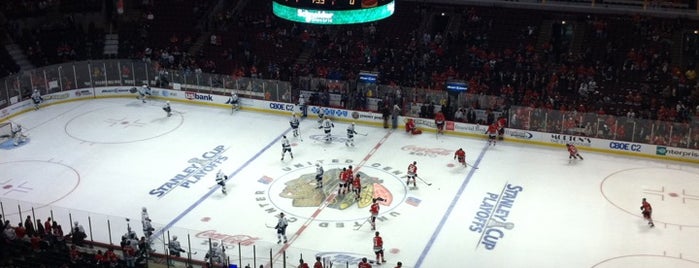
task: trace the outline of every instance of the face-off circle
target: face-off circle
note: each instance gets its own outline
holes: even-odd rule
[[[682,258],[662,255],[639,254],[635,255],[629,255],[610,258],[602,261],[592,266],[594,268],[630,267],[664,267],[683,268],[698,267],[699,262],[694,261]]]
[[[686,227],[699,227],[699,218],[693,217],[686,217],[686,215],[693,215],[699,208],[699,191],[696,187],[696,183],[699,179],[699,174],[684,170],[655,167],[620,170],[611,174],[604,179],[600,185],[600,190],[602,194],[610,203],[623,211],[637,217],[642,218],[640,207],[642,198],[646,198],[653,208],[653,219],[656,224],[661,223],[671,224]]]
[[[0,198],[14,200],[18,201],[23,212],[29,211],[33,208],[38,209],[48,206],[66,197],[77,188],[80,182],[80,175],[74,168],[60,163],[36,160],[28,160],[24,161],[0,162],[0,189]],[[6,210],[6,215],[14,215],[16,210]],[[27,170],[42,170],[42,173],[31,172],[27,172]],[[49,176],[41,176],[41,174],[53,174]],[[7,206],[10,203],[5,202]]]
[[[270,202],[278,209],[286,214],[301,219],[308,219],[329,197],[334,196],[322,213],[317,216],[316,220],[331,222],[365,221],[369,215],[369,208],[373,198],[380,197],[384,199],[381,203],[381,209],[380,214],[388,213],[404,202],[406,198],[407,188],[402,179],[395,175],[371,166],[363,166],[355,175],[360,174],[362,190],[358,199],[355,194],[349,191],[343,195],[337,195],[339,180],[339,175],[343,167],[347,167],[350,164],[342,163],[323,164],[324,170],[323,189],[316,189],[315,166],[309,166],[294,170],[280,176],[269,185],[268,194]]]
[[[143,104],[145,105],[137,110],[131,110],[116,106],[108,107],[94,110],[76,116],[68,121],[65,126],[65,133],[69,136],[79,141],[100,144],[119,144],[137,142],[151,139],[165,135],[179,128],[184,123],[184,118],[178,113],[173,113],[173,117],[166,117],[165,113],[160,107]]]

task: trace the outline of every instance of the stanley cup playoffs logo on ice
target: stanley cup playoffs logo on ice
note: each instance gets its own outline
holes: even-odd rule
[[[505,236],[505,232],[514,229],[515,224],[507,221],[515,201],[519,193],[523,191],[523,187],[510,184],[506,184],[499,193],[494,193],[488,192],[483,199],[468,229],[481,235],[478,241],[477,248],[482,246],[488,250],[493,250],[499,241]]]
[[[178,187],[189,188],[213,171],[225,161],[229,158],[222,155],[227,149],[223,145],[219,145],[209,151],[202,153],[200,158],[195,157],[190,159],[187,164],[187,165],[181,172],[174,176],[157,188],[151,190],[148,194],[161,198],[173,190]]]

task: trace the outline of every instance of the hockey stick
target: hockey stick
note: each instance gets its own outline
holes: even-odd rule
[[[365,223],[369,221],[371,217],[367,217],[369,218],[365,219],[365,221],[364,221],[355,228],[354,229],[355,231],[361,229],[361,228]]]
[[[466,164],[465,162],[466,166],[471,167],[474,169],[479,169],[479,168],[474,166],[467,163]]]
[[[265,224],[265,225],[267,228],[276,229],[276,226],[272,226],[266,223]]]
[[[431,183],[430,183],[421,178],[422,177],[416,176],[420,181],[424,183],[428,186],[430,186],[433,184]]]
[[[368,136],[368,133],[356,133],[363,136]]]

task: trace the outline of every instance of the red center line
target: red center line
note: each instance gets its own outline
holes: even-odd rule
[[[303,224],[289,239],[289,243],[285,243],[275,254],[273,257],[272,262],[273,263],[281,256],[283,252],[287,250],[292,243],[299,237],[312,222],[316,220],[317,216],[333,201],[336,196],[335,191],[337,186],[330,191],[331,193],[324,201],[315,211]],[[366,163],[388,138],[394,131],[389,131],[372,149],[359,163],[354,169],[355,172],[359,171],[360,168]],[[264,266],[266,267],[270,267],[270,263]]]

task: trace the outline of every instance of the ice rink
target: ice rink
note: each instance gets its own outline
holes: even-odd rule
[[[67,232],[71,221],[91,222],[93,240],[117,244],[128,223],[140,234],[140,208],[147,207],[159,236],[176,235],[184,239],[189,235],[197,259],[206,254],[208,238],[231,246],[227,253],[236,264],[242,251],[243,264],[268,264],[270,253],[277,268],[282,262],[282,251],[286,251],[288,267],[296,267],[301,256],[312,265],[315,254],[335,263],[332,267],[354,267],[361,257],[373,258],[371,226],[366,222],[371,197],[384,197],[377,226],[385,243],[385,267],[394,267],[399,260],[407,267],[699,267],[699,168],[695,165],[580,151],[586,159],[569,162],[564,147],[543,147],[505,141],[489,147],[485,140],[427,133],[411,137],[407,133],[358,124],[355,148],[344,145],[347,122],[335,122],[333,143],[324,142],[314,114],[301,123],[301,138],[291,137],[287,116],[191,105],[173,101],[174,116],[166,117],[158,100],[144,104],[135,99],[98,99],[50,106],[15,117],[11,121],[22,124],[29,134],[30,142],[16,147],[0,145],[0,181],[3,213],[14,225],[30,213],[43,221],[51,212]],[[364,193],[359,200],[335,195],[338,170],[351,165],[362,178]],[[290,220],[288,244],[279,244],[273,228],[278,213],[284,212]],[[656,228],[650,228],[641,217],[639,207],[644,196],[653,205]],[[420,179],[415,190],[405,186],[406,168],[416,160]],[[295,158],[281,161],[281,135],[289,136]],[[315,189],[315,165],[318,161],[325,167],[324,190]],[[225,196],[213,180],[218,169],[230,176]],[[460,167],[453,159],[454,150],[463,148],[472,167]],[[257,260],[252,259],[253,245],[257,251]]]

